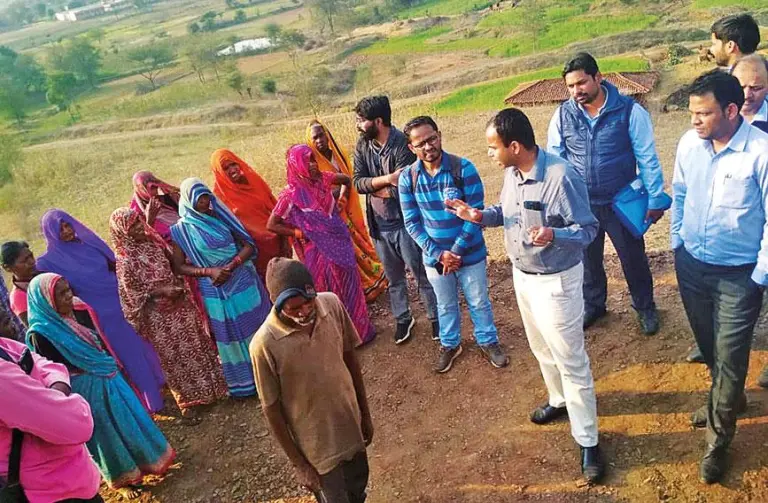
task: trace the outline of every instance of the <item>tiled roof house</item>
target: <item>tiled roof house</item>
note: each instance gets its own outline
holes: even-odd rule
[[[552,79],[543,79],[520,84],[505,99],[506,104],[517,106],[527,106],[560,103],[570,98],[562,77]],[[617,87],[622,94],[631,96],[641,104],[645,103],[645,95],[653,90],[659,78],[659,74],[655,72],[614,72],[604,74],[603,78]]]

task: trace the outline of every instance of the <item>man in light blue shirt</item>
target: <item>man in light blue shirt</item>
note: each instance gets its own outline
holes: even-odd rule
[[[689,107],[694,128],[683,136],[678,146],[674,170],[671,244],[675,252],[675,266],[681,298],[698,346],[710,370],[712,381],[708,404],[693,415],[693,423],[706,424],[708,446],[700,467],[700,478],[708,484],[721,479],[726,469],[726,452],[735,432],[736,417],[743,394],[754,327],[760,311],[764,286],[768,284],[768,227],[765,222],[768,205],[768,135],[747,123],[739,113],[745,99],[739,80],[723,71],[715,70],[698,77],[690,87]]]
[[[586,329],[606,314],[607,280],[603,263],[605,235],[609,236],[616,250],[625,275],[642,330],[647,336],[658,332],[659,320],[653,296],[653,281],[645,250],[644,239],[635,237],[620,221],[612,207],[613,197],[639,175],[649,195],[649,209],[646,219],[654,223],[663,216],[666,199],[663,195],[663,175],[656,151],[652,123],[648,112],[631,98],[620,94],[617,88],[602,78],[595,59],[587,53],[579,53],[565,65],[563,76],[571,97],[556,110],[550,124],[548,134],[548,151],[569,161],[586,183],[592,212],[601,224],[597,236],[584,252],[584,290],[585,312],[583,323]]]

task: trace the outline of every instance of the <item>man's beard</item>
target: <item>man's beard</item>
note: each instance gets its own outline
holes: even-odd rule
[[[373,140],[377,138],[379,132],[377,127],[376,126],[372,126],[366,130],[361,130],[360,132],[361,136],[367,140]]]

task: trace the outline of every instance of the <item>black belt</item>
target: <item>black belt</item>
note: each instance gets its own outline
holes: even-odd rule
[[[517,268],[519,271],[527,275],[548,276],[548,275],[557,274],[558,274],[564,271],[543,272],[530,272]]]

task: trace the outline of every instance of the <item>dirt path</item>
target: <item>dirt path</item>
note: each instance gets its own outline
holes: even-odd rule
[[[546,501],[557,502],[669,501],[690,502],[725,502],[768,501],[768,420],[767,393],[756,387],[755,378],[768,359],[762,343],[768,330],[764,322],[760,326],[748,381],[750,404],[748,417],[741,420],[733,448],[732,467],[723,484],[707,487],[697,482],[697,464],[703,448],[703,433],[689,428],[688,414],[704,402],[708,385],[705,367],[682,362],[691,340],[679,298],[668,252],[652,257],[663,330],[654,338],[640,335],[614,258],[609,258],[610,281],[609,316],[588,332],[587,342],[597,384],[602,446],[610,463],[606,486],[589,488],[579,484],[578,452],[571,438],[567,421],[544,427],[535,426],[526,419],[530,410],[547,399],[536,362],[529,350],[515,304],[510,271],[506,261],[493,262],[489,269],[491,294],[498,328],[513,360],[509,368],[497,371],[485,362],[471,340],[467,315],[464,321],[465,352],[452,371],[439,377],[429,370],[436,356],[436,344],[428,338],[422,310],[418,305],[417,335],[404,347],[395,347],[391,340],[393,325],[383,298],[372,308],[379,334],[377,341],[360,351],[376,427],[375,441],[369,451],[371,463],[370,501],[374,503],[405,502],[433,503]],[[144,502],[309,502],[296,487],[289,465],[268,436],[256,400],[225,402],[203,411],[200,426],[180,426],[176,418],[161,418],[161,425],[179,452],[179,465],[140,499]],[[120,502],[120,497],[110,497],[108,503]]]

